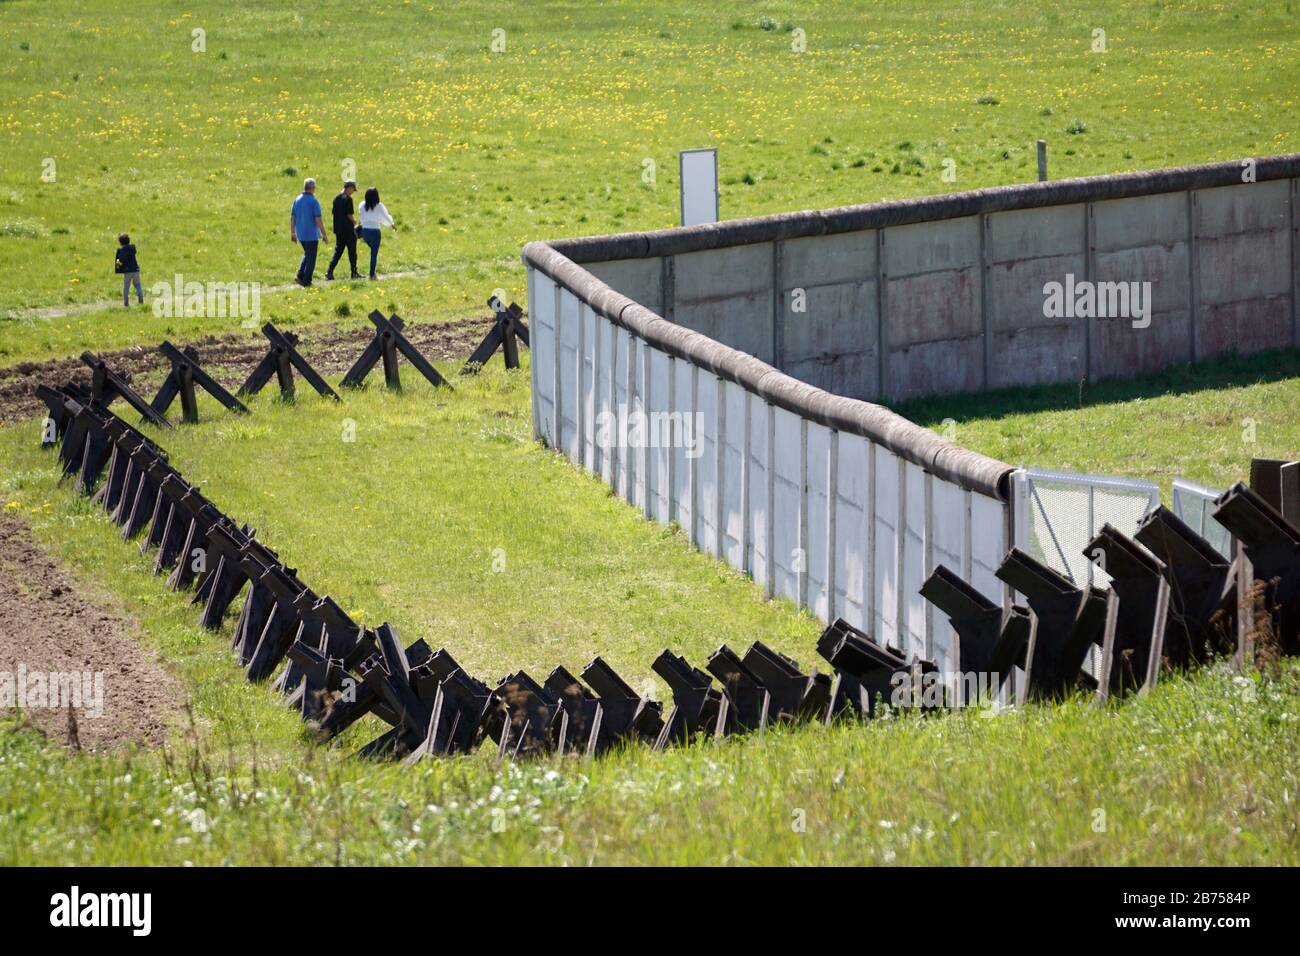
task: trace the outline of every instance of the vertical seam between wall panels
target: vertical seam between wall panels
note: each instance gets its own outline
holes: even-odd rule
[[[751,535],[750,471],[751,421],[752,415],[751,408],[753,396],[742,387],[738,386],[743,398],[744,413],[743,438],[740,449],[741,471],[741,531],[740,548],[741,570],[753,579],[753,569]]]
[[[910,641],[907,633],[905,613],[906,549],[907,528],[906,519],[907,485],[906,480],[906,460],[898,455],[896,471],[897,488],[896,541],[895,555],[896,569],[896,578],[895,609],[896,613],[895,632],[899,649],[905,654],[910,653]]]
[[[990,307],[990,282],[991,266],[989,260],[988,233],[991,229],[991,217],[986,214],[979,215],[980,304],[982,323],[983,349],[983,389],[991,388],[992,344],[992,323]]]
[[[888,399],[887,324],[886,316],[887,300],[885,286],[887,278],[885,267],[885,228],[877,228],[876,271],[877,315],[877,373],[878,379],[877,400],[883,402]]]
[[[1095,230],[1094,203],[1084,202],[1085,241],[1084,254],[1085,281],[1093,281],[1095,272]],[[1086,320],[1085,347],[1086,363],[1084,373],[1085,381],[1094,381],[1093,368],[1094,355],[1098,352],[1098,337],[1100,330],[1097,317],[1093,315]]]
[[[766,501],[764,527],[765,569],[765,587],[769,598],[775,595],[775,573],[776,563],[774,557],[775,536],[774,532],[775,480],[775,405],[766,402],[766,421],[765,425],[767,434],[765,475],[766,479]]]
[[[591,433],[592,465],[592,473],[604,480],[604,456],[598,440],[598,429],[597,424],[600,419],[600,387],[602,379],[601,370],[601,346],[603,334],[604,317],[593,309],[592,376],[592,383],[591,387],[592,399],[591,409],[592,419]]]
[[[674,321],[675,301],[675,270],[674,257],[666,254],[661,261],[661,316],[668,321]]]
[[[1189,333],[1191,362],[1196,362],[1199,352],[1198,334],[1200,301],[1199,286],[1199,257],[1197,231],[1198,200],[1196,191],[1188,189],[1186,193],[1187,227],[1188,290],[1189,300]]]
[[[963,523],[962,538],[963,542],[962,565],[962,577],[965,582],[973,585],[974,545],[972,533],[973,519],[972,515],[973,507],[972,490],[963,489]]]
[[[620,446],[621,437],[618,433],[620,426],[620,418],[617,399],[617,368],[618,328],[611,322],[609,326],[609,339],[610,361],[608,379],[609,410],[613,418],[613,427],[616,433],[611,436],[606,451],[606,458],[609,470],[608,481],[610,487],[617,491],[618,487],[618,470],[621,453]]]
[[[923,472],[924,492],[924,508],[923,581],[929,577],[934,568],[934,522],[933,475],[928,472]],[[927,659],[935,660],[933,617],[935,607],[926,600],[923,621],[924,632],[923,639]]]
[[[721,559],[725,553],[725,488],[726,466],[727,416],[725,386],[724,380],[710,372],[717,396],[717,435],[715,441],[715,485],[714,518],[715,539],[714,544],[714,557]]]
[[[778,369],[784,369],[784,332],[783,328],[784,308],[784,291],[782,287],[783,243],[779,239],[773,241],[772,247],[773,293],[772,313],[773,323],[772,341],[773,359],[771,364]]]
[[[649,433],[653,389],[652,382],[652,348],[648,342],[642,342],[640,349],[641,407],[646,428],[641,445],[638,464],[641,478],[642,508],[644,516],[652,520],[653,512],[651,478],[652,473],[657,476],[657,456],[655,456],[656,467],[652,469],[650,451],[651,437]]]
[[[576,371],[575,411],[575,424],[577,448],[577,462],[580,468],[586,468],[587,450],[585,423],[585,403],[586,399],[585,380],[585,315],[589,307],[580,297],[578,301],[575,359]]]
[[[825,580],[824,584],[827,595],[827,622],[834,621],[837,617],[837,534],[836,521],[838,510],[838,470],[839,458],[838,454],[839,434],[838,430],[831,429],[829,433],[830,441],[828,456],[826,549]]]
[[[797,606],[802,609],[808,607],[807,594],[807,583],[811,549],[809,545],[808,436],[808,420],[799,416],[800,430],[800,457],[798,542],[797,546],[800,550],[800,570],[796,572],[795,585]]]
[[[1019,505],[1025,496],[1023,483],[1026,479],[1023,474],[1018,476],[1013,474],[1011,481],[1011,502],[1002,509],[1004,541],[996,553],[1006,554],[1016,544],[1017,524],[1020,519],[1017,513]],[[1002,582],[1004,612],[1009,611],[1013,602],[1013,590],[1010,584]],[[1026,536],[1028,532],[1028,520],[1026,515],[1024,520]]]
[[[689,446],[687,450],[687,498],[690,510],[690,526],[688,533],[691,541],[701,550],[703,524],[699,519],[698,464],[703,452],[703,417],[700,411],[700,369],[693,363],[689,363],[690,377],[691,410],[687,413],[691,415],[691,434],[699,453],[691,456]]]
[[[620,442],[622,446],[623,494],[624,500],[635,506],[635,467],[637,458],[627,440],[630,436],[627,429],[620,427]],[[635,375],[636,337],[629,332],[627,336],[625,363],[625,420],[630,418],[635,409]]]
[[[552,401],[552,418],[553,424],[552,439],[557,450],[563,450],[562,429],[562,415],[561,411],[562,399],[560,390],[561,380],[562,327],[561,322],[562,295],[563,289],[557,281],[554,285],[555,297],[555,310],[553,314],[553,351],[552,372],[553,376]]]
[[[539,413],[537,379],[537,364],[530,349],[529,359],[530,369],[530,383],[532,418],[532,440],[537,441],[540,435],[539,426]],[[533,267],[529,266],[526,270],[526,281],[529,315],[529,319],[536,326],[535,315],[536,292],[535,287],[537,272]]]
[[[1297,250],[1298,234],[1300,227],[1300,215],[1297,211],[1297,206],[1300,202],[1300,180],[1292,179],[1290,183],[1290,200],[1289,205],[1291,233],[1290,249],[1291,253],[1291,313],[1293,340],[1293,345],[1300,346],[1300,305],[1296,302],[1300,294],[1300,274],[1297,270],[1300,265],[1300,254]]]
[[[867,439],[868,467],[868,482],[866,516],[866,537],[868,550],[864,576],[863,615],[864,629],[879,643],[883,644],[883,639],[879,632],[877,617],[876,585],[877,577],[876,537],[877,445]]]
[[[678,508],[678,496],[676,491],[677,449],[678,443],[684,448],[684,428],[680,425],[675,439],[672,438],[672,424],[674,420],[674,412],[677,408],[676,378],[678,361],[671,354],[668,358],[668,388],[669,402],[667,410],[667,420],[670,439],[667,451],[668,474],[667,479],[666,524],[676,520],[680,523],[680,514]],[[680,414],[675,419],[680,422],[684,420]]]

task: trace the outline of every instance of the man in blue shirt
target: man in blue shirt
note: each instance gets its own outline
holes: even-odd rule
[[[323,225],[321,207],[314,194],[316,184],[314,179],[309,178],[304,181],[303,193],[293,201],[291,212],[291,240],[302,245],[304,252],[298,271],[296,280],[300,286],[311,287],[317,257],[318,243],[322,241],[328,242]]]

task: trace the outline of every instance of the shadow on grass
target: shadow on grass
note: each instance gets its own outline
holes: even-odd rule
[[[990,392],[919,399],[890,407],[919,425],[934,426],[949,418],[956,422],[996,419],[1019,414],[1077,409],[1159,396],[1185,394],[1266,383],[1300,376],[1300,350],[1287,349],[1259,353],[1248,356],[1230,355],[1194,365],[1184,365],[1138,379],[1050,385],[1004,389]]]

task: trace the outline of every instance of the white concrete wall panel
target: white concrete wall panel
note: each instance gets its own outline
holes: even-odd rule
[[[673,486],[670,519],[677,522],[692,541],[696,540],[693,477],[697,473],[704,434],[704,427],[699,415],[695,393],[697,376],[701,374],[696,366],[684,360],[672,359],[672,372],[673,394],[672,407],[680,439],[671,450]]]
[[[674,445],[681,442],[682,436],[673,415],[674,384],[672,380],[672,360],[667,353],[654,349],[649,350],[650,385],[648,401],[649,417],[647,424],[648,454],[648,497],[651,516],[661,524],[667,524],[671,519],[672,478],[671,463]]]
[[[560,415],[557,442],[568,457],[578,463],[581,459],[581,436],[579,430],[579,301],[575,295],[562,287],[558,319],[559,373],[557,384]]]
[[[788,288],[784,296],[781,318],[781,367],[787,374],[820,388],[850,397],[869,399],[878,396],[878,296],[874,279],[854,282],[805,288],[802,300],[803,312],[795,311],[793,293]]]
[[[970,493],[970,529],[971,567],[969,583],[996,604],[1002,604],[1005,587],[995,573],[1010,547],[1006,537],[1006,505],[998,500],[976,493]]]
[[[650,514],[648,506],[650,482],[654,479],[650,472],[653,464],[644,432],[639,440],[632,440],[633,434],[629,428],[629,440],[628,457],[633,464],[633,495],[630,500],[649,518]],[[633,337],[630,361],[633,371],[632,399],[630,403],[630,414],[645,423],[650,410],[647,404],[647,394],[653,383],[647,380],[650,373],[648,347],[643,340]]]
[[[872,449],[875,459],[874,518],[874,582],[872,598],[874,622],[868,633],[880,644],[893,647],[902,647],[898,624],[900,578],[899,555],[900,511],[901,489],[898,458],[882,446],[874,445]]]
[[[745,393],[749,409],[749,435],[747,488],[748,492],[748,512],[746,525],[747,543],[747,558],[745,566],[754,580],[763,585],[767,594],[772,595],[772,569],[769,564],[770,529],[771,477],[770,458],[772,446],[771,440],[773,423],[772,408],[756,395]]]
[[[613,289],[648,308],[662,315],[663,295],[662,283],[663,273],[663,257],[651,257],[642,259],[628,259],[586,263],[584,267],[593,275]]]
[[[869,633],[872,625],[866,618],[870,534],[869,523],[872,519],[870,472],[871,443],[862,436],[840,433],[838,437],[835,516],[835,605],[832,617],[841,616],[852,625]]]
[[[530,390],[530,406],[532,426],[532,439],[537,441],[539,437],[538,426],[538,408],[537,399],[538,395],[537,364],[535,360],[535,355],[530,349],[529,358]],[[536,314],[537,310],[536,303],[537,279],[540,274],[532,266],[526,266],[526,273],[528,313],[530,317]]]
[[[624,433],[632,399],[629,387],[631,371],[629,359],[635,353],[631,334],[623,327],[616,327],[614,350],[615,366],[614,372],[615,412],[616,418],[613,438],[615,453],[615,491],[625,500],[630,501],[634,498],[632,483],[635,463],[630,450],[626,446]]]
[[[595,315],[597,346],[594,352],[594,439],[595,469],[603,481],[612,488],[615,484],[613,468],[615,460],[614,442],[616,437],[617,410],[615,396],[614,374],[616,366],[615,353],[617,338],[613,324],[602,316]]]
[[[804,500],[803,489],[804,477],[803,419],[784,408],[773,408],[772,483],[772,556],[775,593],[799,603],[800,568],[808,568],[808,551],[801,537],[801,529]]]
[[[747,487],[746,476],[748,437],[748,425],[747,412],[749,395],[743,388],[728,380],[724,385],[724,405],[726,425],[723,452],[723,475],[721,485],[723,492],[723,554],[728,563],[737,570],[745,570],[747,566],[743,546],[745,539]]]
[[[773,278],[774,268],[772,242],[695,252],[674,256],[673,321],[768,362],[773,361]]]
[[[901,580],[903,590],[904,626],[909,654],[927,657],[927,611],[929,606],[919,592],[928,574],[926,520],[926,475],[923,468],[907,461],[904,466],[905,480],[905,527],[904,559]]]
[[[806,429],[806,491],[805,495],[806,521],[806,577],[804,601],[815,617],[824,621],[834,619],[829,616],[833,584],[832,576],[835,562],[835,538],[839,528],[835,519],[838,494],[833,487],[838,478],[836,463],[839,442],[838,433],[820,424],[809,422]]]
[[[957,485],[931,478],[931,572],[941,564],[965,580],[969,580],[970,570],[968,531],[968,493]],[[928,610],[931,641],[935,662],[944,670],[951,669],[957,659],[955,638],[943,614],[931,606]]]
[[[582,465],[590,472],[599,472],[598,452],[595,442],[595,418],[598,405],[597,400],[598,385],[597,376],[600,360],[598,353],[598,328],[605,321],[598,317],[590,307],[582,307],[581,314],[580,343],[581,397]]]
[[[555,447],[554,423],[554,381],[556,338],[556,285],[550,277],[539,271],[533,270],[533,311],[530,315],[530,363],[534,369],[535,421],[538,436],[548,447]]]
[[[718,400],[723,385],[716,376],[704,369],[699,369],[696,393],[697,408],[699,412],[701,452],[696,464],[697,491],[695,498],[698,514],[695,523],[696,533],[692,539],[696,546],[708,554],[719,556],[723,552],[720,544],[721,514],[720,459],[722,451],[719,438],[727,424],[720,416],[724,404]]]

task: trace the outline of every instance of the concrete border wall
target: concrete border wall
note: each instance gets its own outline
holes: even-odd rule
[[[826,621],[842,616],[881,642],[955,668],[952,639],[917,592],[927,575],[942,562],[999,604],[1010,598],[993,573],[1013,540],[1008,464],[957,447],[868,399],[890,400],[1007,386],[1131,375],[1229,351],[1300,345],[1298,231],[1300,224],[1300,153],[1258,160],[1248,184],[1240,162],[999,188],[909,201],[790,214],[655,232],[530,243],[524,250],[531,318],[534,435],[592,472],[654,521],[679,524],[695,544]],[[1048,319],[1043,314],[1043,282],[1076,279],[1153,282],[1152,325],[1136,330],[1129,319]],[[699,422],[692,443],[635,439],[601,426],[628,416]]]
[[[657,315],[756,357],[799,380],[839,395],[881,402],[1026,385],[1130,377],[1226,353],[1300,345],[1300,256],[1300,153],[1254,160],[1252,183],[1240,162],[1004,187],[923,199],[787,214],[681,229],[559,241],[551,247]],[[1044,314],[1044,283],[1069,281],[1152,284],[1150,325],[1137,329],[1128,317],[1049,317]]]
[[[998,603],[1005,592],[993,573],[1012,539],[1006,497],[1011,466],[957,448],[883,408],[821,392],[730,348],[693,333],[670,352],[647,339],[647,316],[626,314],[641,307],[607,289],[586,299],[548,272],[530,265],[528,272],[535,436],[599,478],[653,521],[678,524],[696,547],[748,574],[771,596],[784,596],[826,622],[841,616],[888,645],[955,667],[955,643],[916,591],[938,562],[948,563]],[[650,426],[637,441],[622,430],[640,415]],[[672,431],[673,423],[690,421],[689,431]],[[564,273],[563,263],[551,260],[551,271]]]

